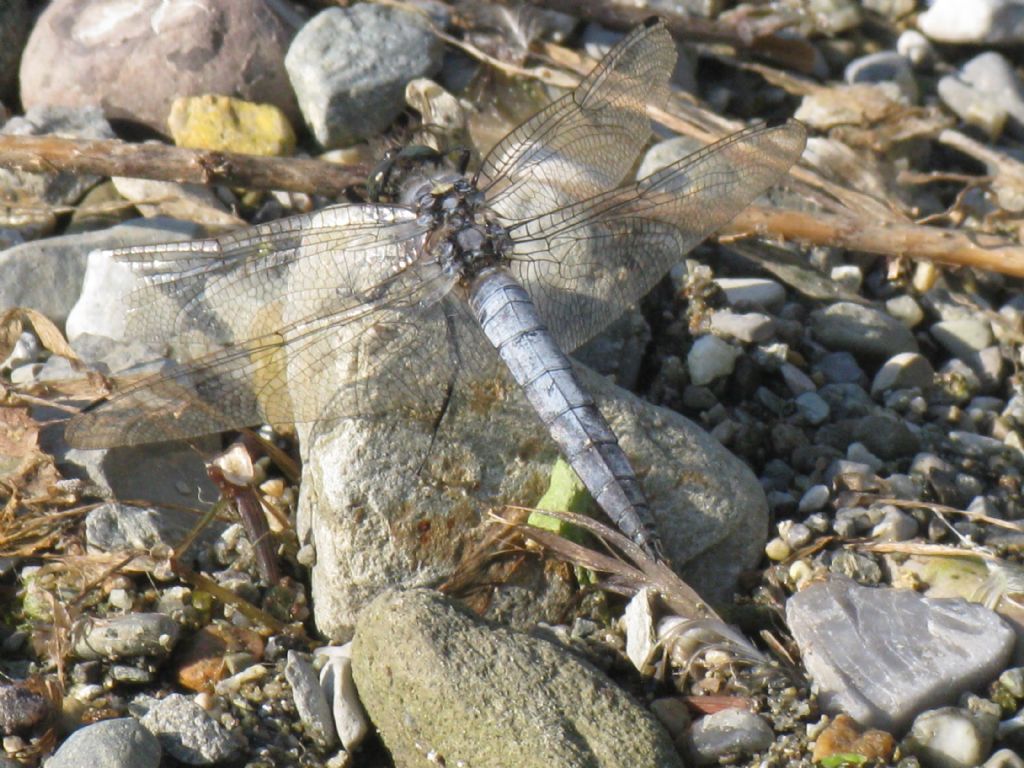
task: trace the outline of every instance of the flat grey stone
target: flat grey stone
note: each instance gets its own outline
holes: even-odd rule
[[[849,351],[859,358],[876,359],[885,359],[902,352],[918,352],[918,345],[911,332],[903,324],[881,311],[849,302],[839,302],[810,314],[810,327],[813,335],[829,349]]]
[[[167,656],[178,639],[181,629],[178,623],[166,615],[157,613],[133,613],[125,615],[101,618],[83,618],[75,624],[72,630],[72,650],[77,657],[84,660],[100,659],[109,660],[147,656],[162,658]]]
[[[321,12],[303,26],[293,40],[285,60],[285,65],[306,123],[317,140],[325,147],[344,146],[375,135],[387,127],[403,109],[405,84],[418,77],[430,77],[440,69],[444,45],[427,27],[418,15],[399,8],[372,4],[360,4],[349,8],[330,8]]]
[[[387,591],[360,614],[353,647],[353,673],[364,704],[397,765],[427,765],[427,751],[438,764],[496,768],[514,763],[519,768],[559,766],[681,768],[683,763],[659,722],[600,672],[554,642],[486,622],[433,591],[417,590],[405,592]]]
[[[84,726],[70,735],[44,764],[45,768],[157,768],[161,761],[161,749],[157,738],[133,718],[128,717],[100,721]]]
[[[6,277],[0,283],[0,312],[15,306],[29,307],[42,312],[57,324],[64,324],[82,292],[88,254],[95,249],[165,241],[181,229],[181,224],[169,225],[166,220],[136,220],[105,230],[53,237],[26,243],[0,252],[0,269]]]
[[[464,552],[486,529],[480,525],[486,509],[508,503],[534,505],[546,488],[558,453],[519,389],[505,377],[481,383],[472,402],[456,402],[434,441],[432,423],[396,419],[347,421],[299,432],[305,466],[298,513],[299,541],[315,543],[316,559],[311,578],[316,621],[321,633],[338,643],[350,639],[356,612],[387,585],[416,586],[437,583],[450,575]],[[758,563],[767,534],[767,502],[759,483],[749,469],[711,436],[677,414],[649,405],[585,368],[578,368],[584,386],[594,397],[640,475],[668,556],[681,567],[680,575],[707,599],[729,599],[741,571]],[[531,620],[556,618],[543,612],[542,601],[552,596],[544,583],[523,591],[518,598],[535,607]]]
[[[149,551],[160,545],[172,549],[177,548],[192,531],[199,517],[177,509],[141,507],[113,502],[109,502],[93,509],[86,515],[85,532],[87,552],[121,552],[133,550]],[[227,526],[223,521],[213,520],[199,533],[198,540],[201,546],[194,546],[184,554],[186,558],[194,556],[201,547],[211,545]]]
[[[759,307],[771,310],[779,310],[785,302],[786,296],[785,287],[779,282],[764,278],[717,278],[714,282],[722,289],[729,305],[733,307],[748,307],[755,308]]]
[[[311,663],[296,651],[290,650],[287,655],[285,670],[285,676],[291,688],[296,710],[307,731],[320,746],[328,749],[337,743],[337,735],[334,726],[332,712],[326,696],[319,683],[318,676]]]
[[[687,745],[694,763],[698,765],[717,765],[720,759],[729,756],[748,756],[767,749],[774,741],[774,733],[765,720],[756,714],[741,708],[732,708],[706,715],[694,724],[687,738]]]
[[[934,339],[955,357],[966,358],[993,344],[993,336],[990,324],[986,321],[974,318],[965,318],[940,321],[931,326],[930,332]]]
[[[905,729],[919,712],[954,701],[965,691],[981,688],[1005,669],[1016,640],[1013,632],[992,610],[960,599],[929,599],[908,590],[861,587],[848,579],[834,578],[806,587],[787,601],[786,618],[809,672],[818,687],[822,709],[830,714],[847,713],[862,725],[896,732]]]
[[[767,341],[774,335],[776,328],[775,320],[766,314],[756,312],[744,313],[738,313],[727,310],[721,310],[711,315],[710,328],[714,333],[734,338],[742,342],[757,343]]]
[[[166,697],[154,702],[140,721],[143,726],[156,736],[164,750],[175,759],[190,765],[207,765],[229,760],[237,756],[244,746],[239,737],[229,731],[214,719],[190,697],[180,694],[171,694]]]

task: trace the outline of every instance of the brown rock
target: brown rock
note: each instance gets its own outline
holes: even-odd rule
[[[830,756],[838,754],[856,754],[867,758],[867,762],[876,761],[887,764],[891,761],[896,746],[893,736],[887,732],[876,729],[861,731],[856,722],[848,715],[840,714],[825,728],[817,738],[812,758],[816,763]]]
[[[22,57],[20,75],[22,103],[26,109],[45,104],[70,106],[99,105],[108,118],[136,121],[164,133],[170,108],[175,97],[212,93],[277,105],[294,122],[301,119],[282,61],[296,27],[277,12],[281,5],[267,0],[202,0],[171,4],[157,0],[141,0],[130,5],[118,0],[54,0],[39,17]]]
[[[177,679],[180,685],[190,690],[197,691],[211,690],[216,683],[228,676],[225,655],[240,651],[246,651],[256,658],[262,657],[264,646],[262,638],[256,633],[247,629],[225,625],[208,625],[183,641],[176,656],[177,664]]]

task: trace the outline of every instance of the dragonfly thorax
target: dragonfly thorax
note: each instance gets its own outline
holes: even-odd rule
[[[485,197],[467,178],[460,176],[452,180],[424,185],[415,195],[417,215],[420,221],[430,226],[431,230],[426,242],[428,256],[439,264],[445,272],[466,283],[485,270],[500,266],[507,261],[511,250],[511,240],[506,230],[491,215],[485,203]]]

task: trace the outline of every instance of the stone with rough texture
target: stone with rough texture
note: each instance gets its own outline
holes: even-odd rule
[[[381,421],[346,421],[312,432],[300,431],[305,467],[297,522],[301,541],[316,543],[316,561],[312,573],[313,599],[319,630],[336,642],[349,639],[356,612],[387,585],[415,586],[438,582],[451,574],[464,549],[482,536],[481,517],[486,509],[507,504],[534,505],[545,489],[558,452],[517,387],[505,377],[481,383],[470,402],[455,402],[434,440],[432,423],[395,419]],[[669,558],[681,566],[680,574],[708,600],[727,599],[732,593],[739,573],[757,563],[768,532],[764,492],[750,470],[709,435],[678,414],[653,407],[580,366],[583,386],[594,396],[641,477]],[[534,612],[531,619],[554,620],[563,603],[550,614]],[[521,596],[535,606],[540,599],[531,591]]]
[[[84,726],[70,735],[44,764],[46,768],[148,768],[158,766],[161,761],[161,747],[156,737],[135,719],[127,717],[100,721]]]
[[[180,694],[171,694],[161,700],[152,700],[148,710],[140,719],[141,724],[159,739],[160,744],[167,753],[179,761],[192,765],[206,765],[229,760],[239,755],[244,746],[239,736],[227,730],[191,698]]]
[[[824,711],[836,714],[843,711],[864,726],[880,728],[893,732],[905,729],[920,711],[956,700],[962,692],[982,687],[1004,669],[1016,642],[1014,633],[995,613],[980,605],[957,599],[929,599],[908,590],[862,587],[847,579],[834,578],[827,582],[815,583],[788,599],[786,617],[808,670],[819,689],[819,700]]]
[[[296,140],[295,133],[284,112],[274,105],[248,102],[241,99],[206,94],[201,96],[179,98],[173,102],[168,120],[168,126],[175,144],[184,147],[270,156],[287,155],[294,151]]]
[[[309,660],[295,651],[290,650],[287,655],[287,661],[285,667],[285,676],[291,688],[296,710],[308,734],[321,746],[328,749],[338,741],[334,726],[332,712],[324,691],[320,686],[317,674]]]
[[[697,339],[693,344],[687,356],[686,362],[692,385],[701,386],[711,383],[719,378],[730,375],[734,370],[736,361],[742,354],[741,350],[731,345],[727,342],[713,335],[706,335]]]
[[[810,327],[814,336],[828,348],[848,351],[856,356],[871,359],[885,359],[902,352],[918,352],[918,347],[911,331],[898,321],[881,311],[849,302],[839,302],[810,314]]]
[[[45,718],[50,711],[49,701],[41,695],[22,685],[0,682],[0,735],[7,735],[27,731],[32,728]]]
[[[903,746],[906,752],[918,756],[928,768],[972,768],[979,765],[990,753],[998,721],[998,713],[973,712],[967,709],[956,707],[945,707],[922,713],[915,719]]]
[[[680,768],[683,764],[668,735],[654,718],[600,672],[554,642],[486,622],[438,594],[425,590],[384,592],[360,614],[353,649],[354,676],[364,704],[398,766],[470,765],[481,768],[515,765],[519,768],[560,766]]]
[[[23,56],[20,74],[22,100],[26,108],[47,104],[68,106],[99,105],[108,118],[138,122],[164,134],[172,101],[179,96],[221,94],[278,105],[294,121],[300,116],[283,65],[284,54],[300,20],[284,1],[268,0],[55,0],[46,7],[35,25]]]
[[[178,508],[145,508],[109,501],[87,513],[85,524],[85,535],[87,551],[91,553],[113,553],[134,550],[149,551],[161,545],[170,549],[178,548],[191,533],[198,519],[195,514],[190,514]],[[197,556],[204,546],[211,545],[227,525],[222,521],[214,519],[198,534],[198,543],[184,553],[185,558]]]
[[[418,77],[430,77],[439,70],[443,53],[443,43],[427,28],[418,15],[403,9],[373,4],[360,4],[349,8],[328,8],[313,18],[297,34],[286,56],[286,67],[307,125],[317,140],[325,147],[344,146],[377,134],[389,125],[403,109],[405,84]]]

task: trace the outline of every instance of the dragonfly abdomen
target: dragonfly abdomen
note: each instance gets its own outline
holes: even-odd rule
[[[513,277],[499,270],[490,270],[474,280],[470,287],[470,305],[476,318],[565,457],[596,501],[622,531],[651,554],[659,554],[659,543],[647,502],[634,471],[618,443],[618,439],[590,396],[581,386],[570,361],[551,337],[528,293]]]

